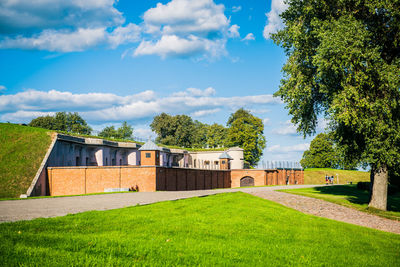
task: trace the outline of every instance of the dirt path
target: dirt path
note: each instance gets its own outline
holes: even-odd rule
[[[241,191],[276,202],[305,213],[349,223],[400,234],[400,222],[387,219],[321,200],[307,197],[274,191],[274,190],[298,188],[315,187],[315,185],[292,185],[290,186],[256,187],[250,188],[207,190],[185,191],[151,192],[127,193],[82,196],[20,200],[4,201],[0,201],[0,222],[6,222],[51,217],[61,216],[93,210],[105,210],[121,208],[141,204],[148,204],[158,202],[210,195],[221,193],[234,192]]]

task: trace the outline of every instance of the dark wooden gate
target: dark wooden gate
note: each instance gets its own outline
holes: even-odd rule
[[[241,177],[240,183],[240,187],[253,186],[254,186],[254,178],[247,176],[242,178]]]

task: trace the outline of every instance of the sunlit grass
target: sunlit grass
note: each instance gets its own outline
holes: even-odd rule
[[[240,192],[214,195],[206,197],[164,202],[148,205],[105,211],[95,211],[55,218],[0,224],[0,256],[4,266],[26,265],[47,266],[72,266],[76,265],[117,266],[145,265],[150,266],[175,266],[179,265],[192,266],[280,266],[285,265],[334,266],[400,266],[400,235],[393,234],[304,214],[269,201]]]

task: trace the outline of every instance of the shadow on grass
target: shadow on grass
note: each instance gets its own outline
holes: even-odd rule
[[[339,185],[335,186],[330,186],[318,187],[314,189],[322,194],[328,194],[340,196],[344,196],[351,203],[363,205],[367,205],[369,201],[369,192],[364,190],[357,189],[356,185]],[[397,193],[393,195],[388,195],[388,210],[391,211],[400,212],[400,193]]]

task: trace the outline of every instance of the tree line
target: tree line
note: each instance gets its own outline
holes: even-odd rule
[[[266,145],[266,141],[263,134],[264,126],[261,119],[253,115],[245,109],[242,108],[231,114],[225,126],[216,123],[209,125],[193,119],[189,116],[185,115],[171,115],[163,113],[154,117],[150,127],[157,135],[156,142],[165,145],[176,146],[190,148],[203,148],[232,147],[237,146],[244,149],[244,164],[246,168],[255,167],[260,159],[263,151]],[[93,130],[78,113],[57,112],[54,116],[43,116],[33,119],[29,124],[29,126],[45,128],[51,130],[90,135]],[[132,139],[133,127],[124,121],[118,129],[113,126],[107,126],[98,133],[98,136],[106,138],[125,139]]]

